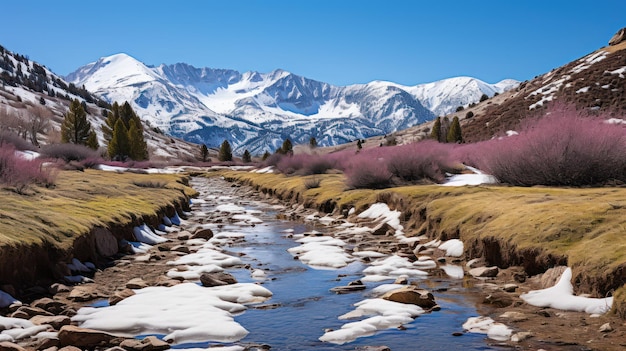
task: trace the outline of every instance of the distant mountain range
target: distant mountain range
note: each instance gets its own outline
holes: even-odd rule
[[[86,65],[67,76],[66,80],[93,93],[107,101],[129,101],[144,121],[168,134],[215,148],[225,140],[230,141],[236,154],[246,149],[255,154],[276,150],[287,137],[295,144],[308,143],[311,137],[315,137],[320,146],[335,145],[372,136],[386,134],[420,124],[454,111],[457,107],[477,102],[483,94],[492,96],[517,86],[519,82],[512,80],[504,80],[493,85],[468,77],[460,77],[414,86],[404,86],[390,82],[376,81],[366,84],[336,86],[302,77],[283,70],[276,70],[268,73],[246,72],[225,69],[197,68],[184,63],[154,67],[148,66],[125,54],[116,54]]]

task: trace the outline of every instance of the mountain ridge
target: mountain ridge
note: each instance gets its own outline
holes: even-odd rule
[[[277,149],[285,138],[290,138],[295,143],[307,143],[313,136],[321,146],[333,145],[400,130],[432,120],[436,115],[417,98],[420,86],[408,87],[391,82],[380,81],[346,86],[336,86],[304,77],[279,69],[266,73],[251,71],[241,73],[231,69],[197,68],[185,63],[150,67],[124,53],[104,57],[79,69],[65,77],[72,83],[82,86],[108,101],[129,100],[141,117],[170,134],[195,142],[216,146],[226,139],[230,141],[237,153],[245,149],[257,154]],[[516,81],[506,81],[490,84],[468,77],[446,79],[444,86],[459,86],[461,81],[474,85],[467,91],[456,89],[454,99],[440,91],[436,112],[448,110],[477,101],[482,94],[492,95],[514,86]],[[446,106],[443,101],[451,101]]]

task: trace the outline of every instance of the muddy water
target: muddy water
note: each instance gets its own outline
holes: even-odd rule
[[[354,309],[353,304],[370,297],[369,292],[377,285],[391,282],[367,283],[367,290],[345,294],[337,294],[329,290],[334,287],[347,285],[351,281],[362,278],[362,271],[368,265],[357,261],[344,268],[335,270],[317,269],[306,266],[292,256],[286,249],[300,245],[286,235],[285,230],[292,230],[296,234],[314,230],[323,231],[321,227],[276,219],[279,210],[266,203],[245,198],[248,193],[218,182],[223,181],[196,178],[192,184],[203,193],[199,197],[231,196],[223,202],[236,204],[250,210],[258,210],[261,214],[254,214],[264,222],[254,226],[226,225],[220,230],[229,231],[241,231],[246,233],[245,241],[222,246],[226,252],[241,257],[248,267],[228,270],[241,282],[258,282],[273,293],[273,297],[261,305],[253,306],[234,319],[250,332],[238,345],[268,345],[274,350],[349,350],[362,349],[366,346],[385,346],[395,351],[400,350],[504,350],[487,342],[486,335],[463,333],[462,324],[470,317],[478,315],[475,309],[474,290],[469,287],[464,287],[463,280],[450,278],[446,276],[430,276],[418,282],[420,286],[432,292],[442,310],[421,315],[402,329],[389,329],[378,332],[372,336],[359,338],[352,342],[341,345],[322,342],[317,339],[328,329],[337,329],[349,321],[339,320],[339,316]],[[250,269],[262,269],[268,274],[265,280],[256,280],[251,277]],[[177,345],[178,348],[215,346],[215,343]],[[205,204],[204,211],[210,210]],[[459,337],[452,335],[462,333]]]

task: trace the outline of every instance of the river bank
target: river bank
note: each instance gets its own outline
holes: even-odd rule
[[[622,321],[614,316],[591,317],[587,314],[565,312],[548,308],[539,308],[526,305],[519,297],[520,293],[552,284],[556,278],[540,280],[536,277],[520,275],[524,268],[517,266],[500,269],[496,277],[486,279],[466,278],[462,280],[464,287],[474,287],[477,294],[476,305],[482,315],[490,316],[512,327],[515,332],[530,332],[531,337],[521,342],[506,342],[519,349],[573,349],[617,350],[623,347]],[[173,268],[166,263],[187,254],[179,244],[188,240],[196,231],[207,226],[214,229],[227,226],[230,221],[208,213],[200,213],[198,223],[178,233],[169,233],[170,243],[155,245],[149,252],[118,261],[115,266],[96,272],[94,276],[95,283],[79,285],[73,288],[75,296],[82,291],[86,297],[69,299],[71,291],[59,292],[54,300],[62,301],[76,310],[97,300],[106,299],[130,288],[139,288],[143,286],[170,286],[180,283],[180,278],[173,279],[166,274]],[[278,215],[327,229],[352,217],[351,221],[367,223],[354,217],[365,210],[365,205],[360,211],[348,216],[338,213],[332,215],[302,206],[299,202],[279,200],[267,191],[255,191],[251,188],[236,186],[237,191],[245,194],[249,201],[264,200],[272,203],[279,208]],[[415,258],[415,246],[398,242],[391,236],[378,234],[370,239],[350,237],[345,233],[335,237],[347,241],[356,240],[352,245],[358,248],[358,242],[371,246],[382,252]],[[467,259],[446,257],[445,252],[434,250],[431,257],[441,262],[452,261],[459,266]],[[246,268],[250,275],[258,269],[271,274],[271,270],[251,266]],[[234,185],[222,182],[224,197]],[[600,327],[608,323],[613,326],[611,331],[600,331]],[[511,314],[506,318],[500,316],[505,312],[516,312],[521,314]],[[251,221],[253,217],[238,217],[239,221]],[[515,284],[516,288],[511,291],[511,286],[505,292],[505,286]],[[467,335],[459,325],[458,330],[459,335]],[[134,280],[130,277],[141,277],[142,282]],[[503,342],[491,340],[493,346]],[[264,345],[247,345],[253,349]],[[365,246],[356,251],[364,252]],[[459,338],[463,344],[464,336]],[[577,331],[573,336],[571,330]]]

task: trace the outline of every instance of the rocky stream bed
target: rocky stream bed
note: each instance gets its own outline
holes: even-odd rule
[[[623,350],[626,346],[623,321],[608,314],[598,315],[532,306],[520,298],[521,294],[555,285],[566,267],[555,267],[541,275],[530,277],[519,267],[499,269],[480,259],[468,260],[456,241],[441,242],[427,238],[407,238],[402,235],[401,224],[388,208],[372,206],[368,213],[337,215],[318,213],[299,204],[286,204],[246,187],[213,178],[196,177],[190,183],[201,195],[191,203],[191,212],[165,219],[162,228],[135,227],[136,234],[143,242],[133,243],[133,254],[117,255],[109,266],[96,268],[75,261],[70,267],[76,276],[86,276],[80,284],[57,283],[49,287],[49,296],[31,301],[13,304],[3,310],[0,319],[0,350],[161,350],[171,348],[234,350],[307,350],[409,350],[416,349]],[[293,314],[302,313],[299,307],[321,300],[315,309],[328,311],[319,317],[302,314],[300,330],[311,329],[314,339],[281,338],[280,323],[271,337],[256,332],[278,315],[268,313],[294,307]],[[278,285],[287,275],[302,276],[311,266],[318,279],[333,287],[288,302],[277,294]],[[289,259],[298,261],[299,266],[279,267],[285,256],[258,256],[249,243],[270,248],[280,242],[288,246]],[[275,237],[263,236],[264,217],[283,218],[288,225],[272,227]],[[141,311],[127,306],[152,293],[165,293],[166,289],[174,294],[160,295]],[[285,288],[294,291],[312,290],[311,284],[301,281]],[[450,322],[437,316],[458,313],[464,320]],[[406,339],[395,347],[389,343],[399,338]],[[477,317],[474,323],[465,324],[469,315]],[[202,304],[215,298],[220,300],[207,307]],[[343,322],[338,317],[349,314]],[[108,310],[109,316],[99,317]]]

